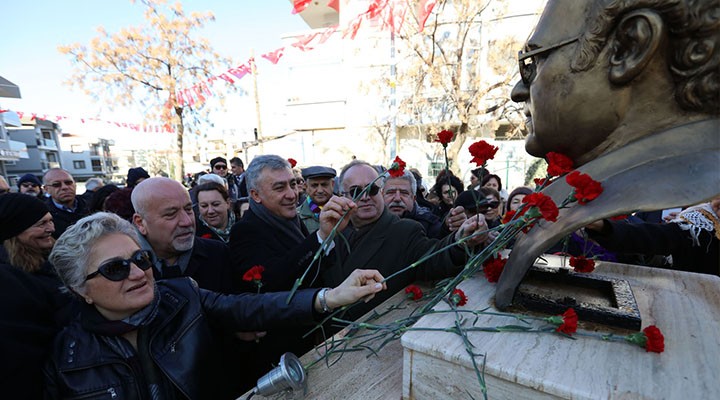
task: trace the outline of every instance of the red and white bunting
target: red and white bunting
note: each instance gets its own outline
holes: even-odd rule
[[[280,59],[284,54],[284,47],[283,47],[274,51],[264,54],[261,55],[261,57],[266,59],[272,63],[273,64],[277,64]]]

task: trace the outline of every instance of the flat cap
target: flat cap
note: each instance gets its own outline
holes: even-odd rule
[[[321,166],[310,166],[312,167],[302,168],[301,172],[304,179],[319,178],[334,178],[337,174],[335,169],[329,167]]]

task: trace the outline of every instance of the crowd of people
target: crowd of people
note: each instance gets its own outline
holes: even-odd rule
[[[73,176],[59,167],[48,171],[41,180],[32,175],[22,176],[16,192],[0,195],[0,261],[2,305],[0,343],[3,354],[16,361],[2,369],[3,389],[15,398],[75,398],[97,394],[135,398],[235,398],[254,386],[257,379],[270,370],[284,352],[305,353],[338,329],[329,325],[312,335],[305,335],[325,314],[342,305],[365,299],[345,312],[342,318],[354,321],[414,281],[429,281],[449,277],[461,270],[469,255],[491,242],[505,212],[518,209],[533,189],[519,186],[506,194],[500,177],[484,169],[473,170],[468,186],[450,171],[442,171],[427,191],[418,170],[406,169],[400,177],[387,176],[383,168],[355,159],[339,170],[319,165],[293,169],[287,160],[274,154],[254,157],[246,171],[240,158],[210,160],[210,171],[185,185],[165,177],[152,177],[141,167],[129,169],[125,188],[95,180],[86,182],[86,193],[78,194]],[[720,199],[685,210],[666,221],[645,222],[641,212],[622,221],[601,220],[586,227],[548,251],[615,260],[647,261],[632,255],[663,255],[664,267],[719,275],[718,234]],[[384,282],[382,277],[392,275],[429,253],[474,234],[465,244],[439,252],[419,266]],[[306,277],[292,301],[286,304],[287,293],[301,276]]]

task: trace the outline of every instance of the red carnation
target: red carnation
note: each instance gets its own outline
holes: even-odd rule
[[[263,273],[265,269],[263,266],[259,265],[255,265],[247,271],[245,273],[243,276],[243,280],[248,282],[253,281],[258,282],[262,280],[262,273]]]
[[[423,295],[421,288],[416,285],[409,285],[409,286],[405,288],[405,293],[407,294],[407,298],[412,300],[417,301],[421,299]]]
[[[553,181],[549,178],[535,178],[533,180],[536,186],[540,188],[540,187],[544,187],[550,184]]]
[[[643,332],[647,338],[646,344],[645,345],[646,351],[651,352],[662,353],[664,350],[664,337],[661,331],[656,326],[652,325],[645,328]]]
[[[483,140],[478,141],[469,146],[469,151],[472,157],[471,162],[475,162],[477,166],[482,166],[489,160],[493,159],[495,155],[499,148],[497,146],[493,146],[489,144]]]
[[[573,161],[568,157],[560,153],[552,152],[548,152],[546,158],[548,163],[547,174],[550,176],[560,176],[572,171],[573,167]]]
[[[458,306],[464,306],[467,302],[467,297],[464,292],[460,289],[454,289],[450,297],[450,302],[455,305]]]
[[[610,219],[614,221],[621,221],[626,219],[630,216],[626,214],[621,214],[623,215],[619,215],[611,217]]]
[[[570,186],[574,187],[574,197],[580,205],[583,205],[590,201],[594,200],[596,198],[602,193],[603,189],[600,182],[594,181],[589,175],[581,173],[578,171],[574,171],[566,176],[566,181]]]
[[[536,207],[539,212],[545,220],[552,222],[556,221],[559,214],[559,211],[556,205],[550,197],[542,193],[534,192],[524,197],[523,202],[529,206],[527,207]]]
[[[447,146],[452,139],[454,135],[453,131],[447,130],[443,130],[437,134],[437,139],[434,141],[441,143],[443,147],[447,147]]]
[[[483,271],[485,275],[488,282],[494,283],[498,281],[501,274],[507,261],[498,254],[497,257],[492,258],[486,261],[483,265]]]
[[[288,158],[287,160],[289,163],[291,167],[292,168],[293,168],[297,165],[297,161],[296,160],[292,158]]]
[[[652,325],[647,327],[641,332],[629,335],[624,338],[629,342],[633,343],[645,348],[647,352],[651,352],[662,353],[664,350],[664,337],[661,331],[656,326]]]
[[[389,175],[394,178],[400,177],[404,175],[404,170],[406,166],[406,163],[398,156],[397,155],[391,166],[388,170]]]
[[[503,217],[501,222],[503,223],[501,224],[506,224],[510,222],[515,217],[516,213],[516,211],[514,210],[508,210]]]
[[[201,238],[205,238],[210,239],[212,238],[212,234],[208,233],[206,233],[202,235]]]
[[[592,258],[588,259],[583,256],[576,257],[572,256],[569,262],[572,267],[574,267],[574,272],[586,273],[590,273],[594,271],[595,267],[595,262]]]
[[[556,330],[557,332],[561,332],[569,335],[577,331],[578,316],[577,315],[573,308],[568,308],[562,315],[563,322]]]

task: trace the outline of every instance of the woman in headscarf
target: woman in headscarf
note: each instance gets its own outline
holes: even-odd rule
[[[80,220],[59,238],[50,257],[66,287],[83,301],[79,316],[57,337],[52,355],[45,371],[47,398],[91,398],[103,396],[110,398],[157,399],[206,399],[226,398],[228,382],[223,382],[224,375],[218,357],[220,351],[213,342],[212,329],[232,331],[257,331],[306,323],[336,307],[352,303],[366,296],[370,297],[383,288],[381,274],[371,270],[356,270],[337,288],[298,290],[288,304],[288,293],[223,295],[201,289],[188,277],[155,281],[152,274],[153,253],[140,249],[136,229],[128,222],[113,214],[97,213]]]

